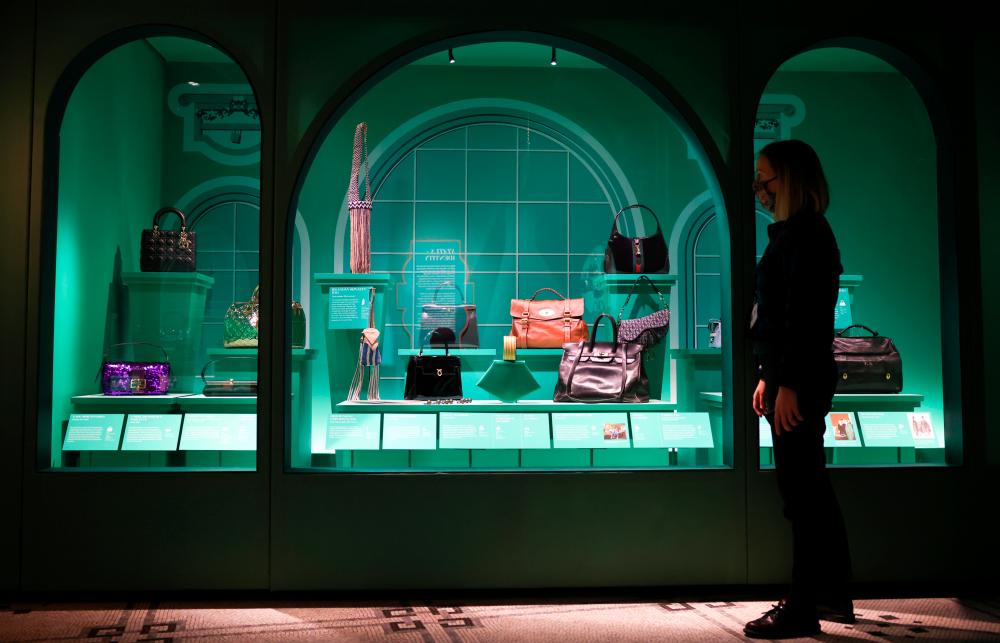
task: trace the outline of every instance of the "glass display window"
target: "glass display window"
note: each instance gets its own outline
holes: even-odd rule
[[[836,335],[857,338],[889,338],[892,346],[875,357],[866,357],[859,373],[848,364],[851,356],[838,350],[838,385],[824,436],[828,464],[837,466],[945,464],[945,424],[942,353],[949,340],[942,334],[940,253],[936,179],[936,144],[932,124],[921,97],[904,74],[876,56],[852,49],[828,47],[807,52],[785,62],[770,80],[760,101],[754,133],[755,153],[774,140],[802,139],[815,148],[830,186],[830,205],[826,215],[838,241],[843,269],[835,313]],[[756,202],[756,248],[758,262],[767,244],[771,215]],[[770,424],[760,419],[760,466],[774,466]]]
[[[719,468],[732,466],[732,425],[712,404],[723,397],[723,338],[728,327],[729,238],[727,221],[710,163],[686,123],[623,76],[586,56],[536,43],[491,42],[446,49],[401,66],[355,98],[316,143],[293,208],[291,290],[301,292],[308,339],[305,349],[290,348],[293,385],[288,465],[293,469],[339,472],[506,471]]]
[[[57,132],[46,133],[59,139],[56,193],[45,195],[56,203],[42,261],[52,264],[51,315],[42,322],[43,355],[52,356],[41,368],[42,405],[39,432],[39,465],[46,470],[255,470],[257,459],[257,349],[260,236],[260,115],[255,95],[240,67],[221,51],[199,41],[179,37],[149,37],[118,46],[91,65],[73,87]]]

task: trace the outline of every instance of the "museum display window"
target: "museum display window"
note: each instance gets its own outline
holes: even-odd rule
[[[49,176],[42,260],[50,271],[43,289],[40,384],[39,467],[54,470],[255,470],[257,459],[257,362],[258,298],[260,242],[260,116],[255,95],[240,67],[218,49],[190,38],[150,37],[120,45],[95,61],[75,83],[61,118],[45,136],[58,138],[58,171]]]
[[[760,101],[754,133],[755,153],[773,140],[802,139],[816,148],[830,186],[831,197],[827,217],[837,238],[844,272],[835,313],[835,328],[844,337],[890,337],[900,364],[883,347],[864,356],[865,348],[848,347],[838,362],[838,386],[824,436],[828,463],[837,466],[944,464],[946,434],[942,356],[954,339],[942,333],[942,284],[939,224],[935,134],[925,104],[905,74],[876,56],[852,49],[827,47],[800,54],[784,63],[770,80]],[[767,245],[771,215],[756,202],[756,252],[758,261]],[[774,465],[770,424],[760,418],[760,463],[763,468]],[[851,360],[861,360],[861,374],[847,365]]]
[[[292,469],[337,472],[514,471],[722,468],[732,466],[732,423],[715,406],[731,389],[723,377],[724,344],[729,328],[729,231],[713,168],[692,129],[662,97],[651,97],[625,76],[586,56],[535,42],[489,42],[452,47],[411,61],[369,85],[324,125],[299,182],[288,231],[291,258],[289,293],[301,302],[307,324],[305,349],[287,348],[292,385],[287,465]],[[592,334],[602,312],[626,323],[618,327],[623,341],[615,347],[610,319],[600,319],[594,346]],[[618,212],[616,248],[605,258]],[[353,163],[357,169],[357,195],[349,194]]]

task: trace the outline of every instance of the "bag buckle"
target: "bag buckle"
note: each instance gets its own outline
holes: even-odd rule
[[[438,377],[442,377],[443,375],[443,369],[441,368],[437,368],[436,370],[436,374]]]

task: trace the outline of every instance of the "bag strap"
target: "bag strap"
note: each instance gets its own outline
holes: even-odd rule
[[[165,214],[170,213],[176,214],[181,219],[181,231],[186,231],[187,227],[187,223],[186,216],[178,209],[174,207],[163,207],[154,214],[153,221],[153,229],[158,231],[161,217]]]
[[[108,359],[112,349],[122,346],[141,345],[151,346],[159,349],[163,354],[165,363],[166,361],[169,365],[169,356],[165,350],[161,345],[142,341],[135,342],[124,342],[111,345],[104,354],[102,360],[102,364],[95,376],[95,381],[99,379],[103,370],[103,365],[108,362]]]
[[[865,330],[872,334],[873,337],[878,337],[879,333],[868,327],[861,324],[854,324],[842,330],[837,333],[837,337],[842,337],[850,330],[854,328],[860,328]]]
[[[375,287],[370,287],[369,292],[369,313],[368,328],[374,328],[375,324],[374,306],[375,298]]]
[[[365,201],[371,202],[371,194],[367,137],[368,126],[366,122],[361,122],[356,127],[353,150],[352,165],[352,172],[349,185],[348,196],[348,208],[352,202],[361,202],[360,193],[360,167],[363,156],[365,169]]]
[[[588,350],[593,350],[596,340],[598,327],[602,318],[607,318],[612,325],[613,335],[613,342],[616,346],[618,343],[618,326],[614,318],[610,315],[602,312],[594,321],[591,333]]]
[[[617,320],[620,324],[624,311],[636,289],[641,281],[645,280],[656,293],[663,309],[667,309],[668,307],[661,292],[647,275],[642,275],[634,281],[625,301],[620,309]]]
[[[258,357],[250,356],[230,356],[222,357],[210,360],[204,365],[201,371],[200,376],[203,382],[207,382],[205,375],[208,367],[219,362],[229,360],[252,360],[256,361]]]
[[[661,227],[658,218],[653,210],[647,206],[640,204],[632,204],[624,207],[616,213],[611,230],[612,235],[619,234],[617,226],[617,222],[622,213],[630,209],[643,209],[649,212],[653,217],[657,225],[657,233],[661,233]]]

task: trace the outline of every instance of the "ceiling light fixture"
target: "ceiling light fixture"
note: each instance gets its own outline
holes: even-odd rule
[[[558,63],[556,53],[556,48],[552,46],[551,52],[550,66],[557,66]]]
[[[456,61],[454,57],[452,48],[449,48],[448,52],[449,60],[449,64],[454,64]]]
[[[201,84],[195,81],[188,81],[188,84],[191,86],[196,87],[200,85]]]

